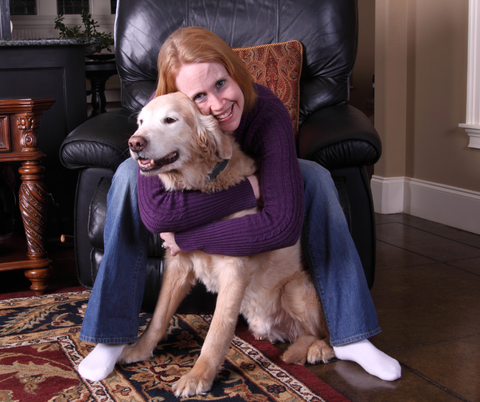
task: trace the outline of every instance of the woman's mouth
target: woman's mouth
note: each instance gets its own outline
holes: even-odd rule
[[[220,122],[222,122],[229,119],[232,116],[233,112],[234,104],[232,104],[232,105],[225,113],[218,115],[215,116],[216,119]]]

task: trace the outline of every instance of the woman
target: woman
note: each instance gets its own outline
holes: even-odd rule
[[[330,173],[316,163],[297,159],[291,120],[283,104],[269,89],[252,83],[250,75],[244,64],[225,42],[212,33],[202,28],[190,27],[177,30],[166,40],[159,54],[159,79],[156,96],[176,91],[182,91],[193,100],[203,114],[213,115],[224,132],[233,132],[242,148],[259,162],[259,173],[231,189],[213,194],[166,192],[157,178],[137,175],[138,167],[132,159],[126,161],[117,169],[108,197],[108,210],[105,231],[105,252],[86,312],[80,336],[82,340],[99,344],[79,365],[79,372],[85,378],[96,381],[106,378],[111,372],[125,345],[137,339],[138,321],[145,280],[148,230],[159,233],[171,252],[202,250],[207,253],[239,256],[272,250],[294,244],[301,232],[306,257],[323,306],[331,336],[331,343],[338,359],[355,361],[371,374],[388,381],[398,379],[402,373],[398,362],[374,347],[367,339],[380,332],[374,307],[367,285],[360,260],[354,245]],[[217,221],[231,213],[255,206],[257,202],[263,205],[260,213],[233,220]]]

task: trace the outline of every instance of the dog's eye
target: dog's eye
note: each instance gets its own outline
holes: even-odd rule
[[[175,122],[177,120],[171,117],[167,117],[164,119],[164,123],[167,124],[171,124]]]
[[[143,123],[143,119],[141,119],[138,121],[138,125],[141,126]]]

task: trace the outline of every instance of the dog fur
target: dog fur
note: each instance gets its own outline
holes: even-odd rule
[[[292,343],[282,357],[285,362],[298,364],[326,362],[333,357],[333,350],[329,343],[329,334],[322,309],[310,275],[304,265],[299,241],[295,246],[246,257],[233,257],[218,255],[208,255],[202,251],[180,252],[173,257],[167,249],[165,257],[165,268],[160,295],[150,324],[139,340],[124,349],[119,361],[129,363],[144,360],[153,356],[153,350],[165,335],[170,319],[183,299],[198,280],[202,281],[209,291],[218,293],[217,303],[211,324],[200,355],[192,370],[172,386],[176,396],[185,397],[208,392],[228,352],[239,313],[245,317],[254,336],[258,339],[267,339],[272,342],[285,341]],[[178,92],[153,99],[139,114],[138,121],[139,127],[129,142],[132,157],[139,162],[142,172],[147,175],[158,175],[168,191],[199,190],[203,192],[219,191],[237,184],[256,171],[255,161],[242,152],[232,136],[221,132],[214,117],[202,115],[192,101],[186,96]],[[229,158],[226,168],[213,179],[208,176],[217,163]],[[229,219],[258,212],[257,208],[225,218]]]

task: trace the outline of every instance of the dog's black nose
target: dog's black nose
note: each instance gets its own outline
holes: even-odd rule
[[[139,152],[143,150],[146,146],[148,141],[144,138],[140,136],[133,136],[129,139],[128,143],[130,150],[134,151],[135,152]]]

